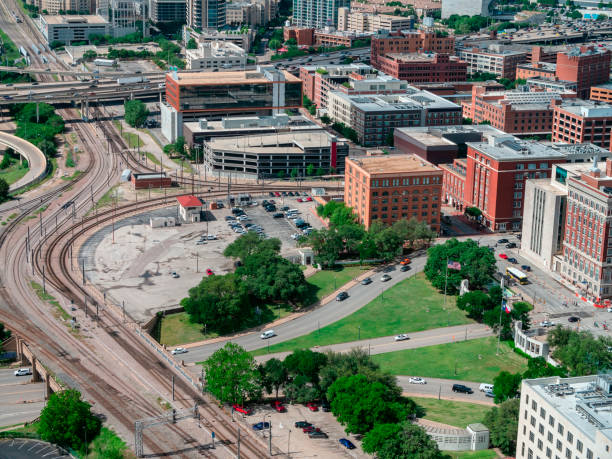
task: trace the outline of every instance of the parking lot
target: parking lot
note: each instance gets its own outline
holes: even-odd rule
[[[253,412],[249,417],[234,413],[234,417],[245,424],[245,428],[252,429],[253,424],[261,422],[270,422],[272,430],[272,439],[273,447],[278,449],[282,454],[286,454],[289,446],[291,457],[296,458],[314,457],[337,458],[371,458],[361,450],[360,443],[353,435],[346,434],[343,428],[335,419],[331,412],[324,412],[320,409],[315,412],[309,410],[305,405],[297,404],[293,405],[286,405],[287,411],[283,413],[278,413],[270,406],[261,405],[253,408]],[[294,426],[297,421],[307,421],[328,435],[328,438],[312,438],[300,428]],[[357,448],[349,451],[338,442],[340,438],[348,438]],[[257,435],[268,438],[268,430],[257,431]]]
[[[45,404],[44,399],[44,383],[31,383],[31,375],[19,376],[15,376],[14,372],[16,368],[0,369],[0,427],[20,424],[37,418]],[[29,368],[25,366],[22,368]]]
[[[205,212],[206,221],[173,227],[150,228],[150,217],[176,217],[178,207],[174,206],[126,219],[104,228],[93,235],[81,249],[74,263],[75,268],[85,262],[85,275],[92,282],[100,286],[114,303],[120,305],[125,302],[126,313],[137,321],[147,321],[158,311],[178,306],[181,299],[187,296],[189,289],[197,285],[209,268],[215,274],[223,274],[234,270],[233,261],[223,256],[224,248],[240,235],[228,226],[225,217],[231,215],[229,207]],[[278,208],[286,206],[298,210],[301,217],[315,228],[323,226],[311,210],[315,207],[314,202],[298,202],[296,197],[254,197],[259,205],[243,207],[249,219],[241,223],[260,226],[266,237],[280,238],[282,256],[297,257],[296,241],[290,236],[298,231],[292,222],[285,218],[275,218],[261,206],[262,199],[274,199]],[[215,235],[217,239],[200,242],[207,233]]]

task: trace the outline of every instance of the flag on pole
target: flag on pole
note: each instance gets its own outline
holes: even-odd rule
[[[449,260],[447,264],[448,269],[459,270],[461,270],[461,265],[459,262],[455,261],[451,261]]]
[[[509,314],[512,310],[509,304],[504,300],[502,303],[502,307],[503,311]]]

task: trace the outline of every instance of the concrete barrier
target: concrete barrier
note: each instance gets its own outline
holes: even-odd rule
[[[10,193],[16,193],[29,186],[42,180],[46,175],[49,164],[46,157],[40,149],[26,140],[8,133],[0,131],[0,144],[13,149],[28,161],[29,169],[25,176],[10,186]]]

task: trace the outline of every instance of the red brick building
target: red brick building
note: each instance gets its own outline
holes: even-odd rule
[[[160,173],[131,173],[131,182],[135,190],[143,189],[156,188],[164,188],[172,186],[172,181],[170,177],[167,177],[165,172]]]
[[[391,76],[411,83],[426,82],[442,82],[465,81],[467,78],[467,63],[447,54],[431,54],[415,53],[405,54],[389,53],[383,56],[378,56],[374,67]]]
[[[591,100],[612,103],[612,84],[604,84],[603,85],[599,85],[591,87],[590,98]]]
[[[375,67],[377,67],[379,57],[385,56],[390,53],[413,53],[426,52],[446,54],[450,55],[454,54],[455,42],[454,37],[450,36],[442,37],[431,31],[418,30],[416,31],[401,31],[389,33],[389,32],[380,33],[373,36],[371,42],[371,64]]]
[[[315,30],[314,28],[287,27],[286,27],[285,27],[283,31],[283,37],[285,41],[292,39],[296,40],[298,46],[313,46],[315,42],[314,36]]]
[[[415,155],[384,155],[376,156],[351,157],[346,159],[344,198],[345,203],[354,209],[359,221],[368,228],[372,222],[378,220],[387,225],[399,220],[413,218],[426,222],[435,232],[440,230],[440,204],[442,184],[442,170]]]
[[[595,48],[592,46],[581,46],[566,52],[559,52],[557,58],[556,77],[561,80],[572,81],[577,82],[577,93],[579,98],[588,99],[591,86],[606,83],[610,78],[610,59],[611,54],[609,50],[605,48]]]
[[[603,102],[595,101],[585,101],[580,99],[577,99],[554,106],[552,138],[553,142],[576,143],[592,143],[606,149],[610,149],[610,133],[612,129],[612,105]]]
[[[467,158],[456,158],[452,163],[446,164],[442,164],[439,166],[443,171],[442,202],[460,211],[464,211],[464,205],[465,187],[467,167]]]
[[[556,65],[554,64],[543,62],[538,62],[532,63],[521,64],[517,66],[516,71],[516,79],[524,79],[526,80],[530,78],[539,77],[549,79],[555,79],[556,69]]]

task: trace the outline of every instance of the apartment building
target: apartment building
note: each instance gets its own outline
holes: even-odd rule
[[[150,0],[149,5],[149,16],[152,22],[156,23],[163,22],[180,22],[184,23],[186,20],[186,13],[187,9],[186,0]]]
[[[612,375],[607,374],[567,378],[554,377],[535,379],[524,379],[521,384],[521,392],[516,459],[554,458],[591,459],[603,459],[610,458],[612,454],[612,421],[609,410],[612,403]]]
[[[387,74],[399,79],[410,83],[433,82],[438,83],[460,81],[465,81],[467,78],[467,63],[447,54],[413,53],[389,53],[384,56],[378,56],[376,66],[376,68]]]
[[[229,42],[204,42],[198,44],[198,48],[194,50],[186,50],[187,69],[192,70],[200,69],[205,70],[240,68],[244,69],[247,62],[247,54],[241,47]]]
[[[338,10],[343,7],[350,7],[350,0],[293,0],[293,17],[292,24],[299,27],[310,27],[320,29],[326,27],[336,27],[338,20]]]
[[[556,142],[577,143],[592,143],[606,149],[610,149],[610,133],[612,129],[612,105],[603,102],[595,101],[587,101],[580,99],[573,99],[554,105],[552,133],[552,140]]]
[[[527,53],[522,51],[503,50],[496,48],[482,49],[474,47],[470,48],[463,48],[458,50],[457,54],[459,58],[467,63],[467,72],[470,76],[476,73],[490,73],[495,75],[500,78],[506,78],[512,80],[516,79],[516,72],[517,66],[524,63],[527,58]]]
[[[226,25],[226,0],[187,0],[187,25],[192,28],[201,30],[204,29],[218,30]]]
[[[382,30],[393,32],[412,29],[414,25],[414,18],[399,16],[393,16],[385,14],[375,14],[353,11],[345,7],[338,10],[338,24],[337,29],[340,31],[347,31],[361,33],[376,33]]]
[[[434,31],[426,30],[406,30],[394,32],[380,32],[373,36],[371,40],[371,64],[378,69],[378,59],[390,53],[436,53],[453,55],[455,51],[455,40],[453,36],[443,36]]]
[[[352,207],[359,221],[368,229],[374,220],[389,225],[399,220],[413,218],[426,222],[435,232],[440,230],[440,202],[442,178],[442,170],[415,155],[386,155],[382,156],[367,156],[346,158],[344,199],[346,204]]]
[[[226,8],[226,23],[234,26],[241,25],[261,26],[266,24],[276,17],[278,6],[278,0],[249,0],[251,1],[231,2],[227,3]]]

